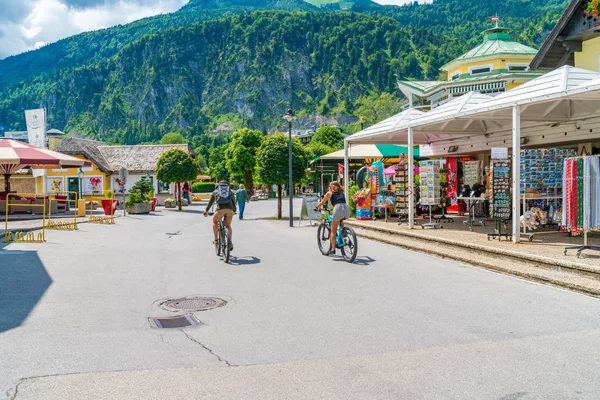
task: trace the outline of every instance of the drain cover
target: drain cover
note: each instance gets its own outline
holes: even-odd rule
[[[187,298],[171,299],[161,302],[160,307],[168,311],[204,311],[221,307],[227,304],[227,301],[216,297],[185,297]]]
[[[161,328],[165,329],[172,328],[180,328],[198,325],[200,322],[196,317],[192,316],[179,316],[175,317],[155,318],[148,318],[153,328]]]

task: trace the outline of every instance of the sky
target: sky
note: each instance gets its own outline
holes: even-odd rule
[[[0,59],[23,52],[37,48],[45,44],[85,31],[95,30],[126,23],[149,16],[176,11],[188,2],[188,0],[0,0]],[[374,0],[381,4],[390,4],[401,5],[410,0]]]

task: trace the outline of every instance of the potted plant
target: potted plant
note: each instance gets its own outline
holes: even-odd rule
[[[107,190],[109,191],[106,191],[106,198],[102,199],[101,203],[104,211],[105,215],[114,215],[116,208],[116,201],[114,200],[113,193],[111,190]]]
[[[155,195],[154,190],[153,188],[149,193],[149,197],[151,201],[151,211],[155,211],[155,210],[157,203],[157,198],[153,195]]]
[[[129,191],[129,196],[127,201],[125,205],[127,210],[130,214],[146,214],[152,211],[152,206],[149,200],[150,200],[149,193],[153,189],[152,185],[148,179],[142,178],[134,184],[132,188]]]

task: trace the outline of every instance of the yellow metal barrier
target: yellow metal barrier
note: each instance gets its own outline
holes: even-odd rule
[[[61,230],[78,230],[77,219],[77,211],[76,207],[78,203],[78,193],[71,191],[65,191],[63,192],[55,192],[50,195],[50,202],[55,201],[58,203],[57,195],[66,195],[66,200],[59,200],[62,201],[66,201],[68,204],[73,203],[74,205],[73,209],[74,213],[73,221],[53,221],[51,218],[51,211],[48,212],[48,220],[47,224],[46,229]],[[70,200],[70,195],[74,195],[74,200]]]
[[[90,198],[90,212],[88,220],[89,223],[104,224],[108,225],[115,224],[115,220],[114,213],[112,215],[94,216],[93,213],[93,203],[96,198],[100,199],[100,205],[102,199],[110,199],[112,204],[114,204],[114,193],[110,190],[105,190],[101,191],[92,191]],[[96,194],[101,194],[103,197],[96,196]],[[109,192],[112,196],[106,196]]]
[[[47,195],[43,195],[27,193],[9,193],[6,198],[5,236],[4,237],[3,242],[8,243],[20,242],[35,243],[45,242],[46,216],[46,204],[49,203],[49,198]],[[36,235],[32,232],[11,232],[8,230],[9,214],[10,207],[31,207],[32,215],[34,207],[42,208],[42,231]],[[30,203],[16,203],[19,198],[24,198],[30,201]],[[38,199],[42,199],[42,204],[33,204]],[[29,200],[33,198],[33,201]]]

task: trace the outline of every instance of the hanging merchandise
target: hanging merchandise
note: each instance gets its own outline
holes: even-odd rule
[[[367,168],[368,167],[364,166],[357,171],[356,178],[357,186],[361,189],[365,187],[368,175]]]
[[[421,162],[420,169],[420,185],[421,189],[420,200],[421,205],[429,206],[429,223],[422,224],[422,228],[429,227],[437,228],[442,226],[438,223],[432,222],[432,207],[438,206],[441,202],[440,181],[440,160],[429,160]]]
[[[510,160],[506,159],[492,159],[490,171],[491,173],[492,199],[492,215],[494,219],[494,233],[488,234],[488,240],[492,237],[497,237],[499,240],[503,237],[510,238],[507,232],[502,233],[502,226],[506,227],[505,221],[511,217],[511,210],[510,169]]]
[[[371,190],[368,186],[364,188],[357,191],[353,196],[353,200],[356,205],[356,220],[368,220],[372,218],[371,209]]]
[[[564,188],[563,193],[563,201],[562,228],[573,234],[584,234],[584,246],[565,247],[565,255],[568,249],[574,249],[578,250],[577,255],[579,257],[582,250],[589,249],[600,251],[600,247],[587,246],[587,238],[589,230],[596,230],[600,229],[600,158],[597,156],[583,156],[577,157],[567,158],[564,162],[563,184]]]
[[[409,167],[407,158],[405,154],[401,154],[399,163],[395,168],[395,173],[394,177],[395,185],[395,202],[396,212],[398,215],[398,223],[401,224],[405,221],[408,225],[409,207],[409,196],[413,194],[409,186]]]

